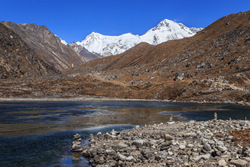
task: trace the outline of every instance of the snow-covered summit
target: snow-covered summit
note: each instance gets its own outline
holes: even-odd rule
[[[142,42],[146,42],[153,45],[156,45],[166,41],[171,40],[180,39],[186,37],[190,37],[194,35],[199,31],[202,29],[200,28],[189,28],[184,25],[181,23],[177,23],[173,21],[166,19],[162,21],[161,21],[157,26],[149,30],[144,34],[141,36],[128,33],[118,36],[113,36],[103,35],[99,33],[93,32],[89,35],[81,42],[77,42],[75,43],[85,48],[90,52],[99,54],[103,56],[108,56],[112,55],[119,54],[129,49]]]
[[[187,27],[181,23],[177,23],[173,21],[166,19],[162,21],[157,25],[157,26],[149,30],[143,35],[141,36],[141,40],[150,44],[155,45],[165,42],[169,40],[181,39],[185,37],[189,37],[195,35],[195,33],[193,32]]]
[[[118,54],[123,52],[131,48],[137,44],[141,42],[139,36],[134,35],[130,33],[128,33],[118,36],[110,36],[104,35],[97,33],[94,32],[89,35],[81,42],[78,42],[76,43],[84,47],[89,51],[93,53],[97,53],[104,56],[108,56]]]

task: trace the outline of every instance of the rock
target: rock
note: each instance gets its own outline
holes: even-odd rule
[[[171,146],[172,142],[171,141],[167,141],[163,143],[160,148],[161,152],[163,150],[169,150],[167,149]]]
[[[87,157],[90,156],[88,154],[88,150],[85,148],[82,149],[84,150],[80,153],[84,156]]]
[[[187,147],[183,144],[181,144],[180,143],[179,148],[183,150],[184,149]]]
[[[111,139],[113,139],[112,135],[111,135],[108,133],[107,132],[104,136],[104,137],[106,140]]]
[[[174,81],[183,80],[185,78],[185,74],[183,73],[178,73],[178,71],[175,75]]]
[[[223,153],[223,152],[227,151],[227,148],[224,146],[220,145],[216,147],[217,149]]]
[[[214,119],[216,122],[217,118],[217,113],[215,111],[214,115]]]
[[[166,122],[165,124],[156,124],[121,132],[122,133],[116,133],[116,138],[109,139],[112,133],[108,133],[104,135],[99,134],[99,137],[95,138],[95,141],[91,142],[91,147],[82,151],[82,154],[88,159],[90,159],[90,164],[93,166],[169,166],[215,166],[244,166],[246,162],[249,164],[250,158],[249,159],[250,147],[241,145],[241,143],[236,143],[233,136],[229,137],[231,130],[250,128],[250,121],[246,120],[246,122],[238,120],[225,121],[221,120],[211,120],[198,122],[194,121],[186,122],[176,122],[170,125]],[[80,139],[78,135],[74,143],[80,145]],[[107,134],[107,138],[103,137]]]
[[[97,138],[100,139],[101,139],[102,135],[102,133],[100,132],[97,133]]]
[[[209,154],[203,154],[205,155],[200,155],[194,158],[192,158],[196,161],[200,161],[202,159],[206,160],[210,159],[211,155]]]
[[[242,150],[242,155],[246,157],[249,156],[250,158],[250,147],[243,147]]]
[[[224,167],[228,165],[227,164],[225,160],[224,159],[220,159],[218,162],[218,166],[220,167]]]
[[[90,134],[90,141],[94,141],[95,139],[94,140],[94,135],[92,134]]]
[[[187,74],[186,77],[187,78],[191,78],[194,77],[190,74]]]
[[[197,134],[194,132],[189,132],[191,133],[187,133],[183,134],[183,137],[197,137]]]
[[[168,151],[168,154],[171,156],[175,154],[171,151]]]
[[[115,155],[117,153],[112,149],[108,149],[105,151],[107,155]]]
[[[237,160],[232,160],[229,162],[237,167],[247,167],[248,164],[250,164],[246,161],[241,159],[235,159]]]
[[[211,150],[211,146],[207,143],[206,144],[205,142],[203,147],[206,151],[210,151]]]
[[[128,157],[124,155],[123,155],[118,152],[117,155],[118,159],[122,161],[133,161],[134,159],[134,157],[132,156],[128,156]]]
[[[94,161],[99,164],[103,164],[105,161],[103,156],[96,155],[94,158]]]
[[[150,159],[154,157],[154,151],[152,151],[149,149],[145,149],[141,151],[142,154],[145,158]]]
[[[134,140],[132,143],[132,145],[136,145],[134,146],[141,148],[143,145],[145,141],[141,139],[137,139],[139,140]]]
[[[82,146],[81,145],[81,136],[78,134],[74,135],[74,136],[72,144],[72,149],[70,149],[74,152],[82,152],[83,150]]]
[[[80,152],[74,152],[73,151],[72,156],[73,161],[79,161],[81,159],[81,155]]]
[[[191,165],[187,162],[186,161],[183,165],[185,166],[183,167],[190,167]]]
[[[178,155],[186,155],[187,154],[184,150],[180,150],[178,153]]]
[[[249,162],[250,165],[250,157],[244,157],[243,159]]]
[[[80,136],[77,132],[77,134],[75,134],[73,140],[75,140],[81,138],[81,134]]]
[[[189,148],[193,148],[195,146],[192,144],[187,144],[188,149]]]
[[[156,153],[158,154],[155,155],[155,159],[158,161],[162,159],[166,159],[166,158],[168,155],[168,153],[164,151],[160,151]]]
[[[100,155],[102,155],[106,153],[106,150],[101,148],[98,148],[97,150],[97,154]]]
[[[122,149],[128,147],[128,145],[122,142],[121,142],[117,145],[118,149]]]
[[[172,140],[173,138],[171,135],[167,134],[165,134],[165,140]]]

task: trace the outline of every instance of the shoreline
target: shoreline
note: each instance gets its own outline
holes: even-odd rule
[[[194,103],[207,104],[205,103],[212,104],[237,104],[245,106],[250,106],[250,102],[242,102],[224,101],[205,101],[207,100],[199,101],[192,101],[194,100],[188,101],[184,101],[168,100],[150,99],[128,99],[107,97],[91,96],[81,96],[83,97],[79,97],[61,98],[63,97],[57,98],[52,98],[48,97],[42,98],[30,98],[32,97],[26,98],[17,98],[13,97],[9,98],[0,98],[0,102],[24,102],[45,101],[59,102],[62,101],[131,101],[158,102],[181,103]]]
[[[78,142],[78,148],[75,142],[72,146],[72,150],[81,153],[84,158],[88,159],[90,164],[93,166],[136,166],[134,167],[155,166],[204,166],[205,163],[209,166],[238,166],[247,167],[250,163],[250,121],[246,120],[217,120],[217,114],[214,120],[204,121],[175,122],[173,120],[163,124],[146,125],[143,127],[136,126],[130,130],[118,132],[114,131],[103,134],[99,131],[96,136],[90,135],[89,144],[88,148],[81,148]],[[75,139],[78,141],[81,139],[77,138]]]

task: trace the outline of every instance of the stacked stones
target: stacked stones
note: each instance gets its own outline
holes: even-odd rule
[[[82,146],[81,145],[81,137],[78,133],[74,135],[72,146],[72,151],[75,152],[82,152],[83,150]]]
[[[250,121],[246,120],[231,120],[225,121],[221,120],[217,120],[217,114],[215,114],[215,120],[198,122],[194,121],[186,122],[171,122],[164,124],[150,125],[143,127],[136,127],[132,130],[119,132],[114,132],[104,134],[98,133],[97,137],[91,140],[89,144],[89,148],[84,150],[82,153],[85,158],[90,158],[90,164],[93,166],[145,166],[179,166],[183,167],[200,166],[206,166],[210,167],[215,166],[227,166],[231,167],[235,166],[250,167],[250,147],[241,145],[231,140],[234,138],[228,134],[232,130],[244,130],[250,128]]]

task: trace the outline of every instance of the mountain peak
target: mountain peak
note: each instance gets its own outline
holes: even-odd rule
[[[100,35],[102,34],[95,32],[93,32],[89,35]]]
[[[152,45],[156,45],[169,40],[180,39],[185,37],[189,37],[195,35],[195,33],[199,31],[199,29],[191,28],[193,29],[191,29],[187,27],[183,24],[181,23],[177,23],[173,21],[168,19],[164,19],[164,20],[160,22],[157,26],[147,31],[144,35],[140,36],[138,35],[134,35],[130,33],[126,33],[118,36],[115,36],[103,35],[99,33],[93,32],[89,35],[81,42],[77,42],[76,44],[80,45],[85,48],[89,51],[93,53],[97,53],[103,56],[108,56],[112,55],[119,54],[129,49],[142,42],[146,42]]]
[[[164,25],[169,24],[175,23],[177,22],[167,19],[162,20],[159,24],[166,24]]]

